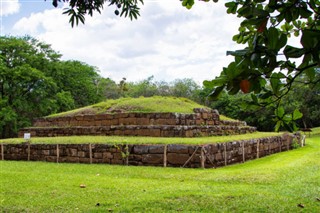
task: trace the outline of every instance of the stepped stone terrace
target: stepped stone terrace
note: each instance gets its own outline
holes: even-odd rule
[[[234,121],[220,120],[219,112],[215,110],[203,108],[195,108],[193,113],[188,114],[180,113],[135,113],[131,112],[127,113],[103,114],[93,114],[58,117],[51,117],[39,118],[34,121],[33,127],[24,128],[19,130],[19,137],[23,137],[24,133],[31,133],[31,136],[42,137],[67,136],[74,135],[104,135],[109,136],[113,135],[122,136],[140,136],[163,137],[193,137],[206,136],[227,135],[251,133],[256,131],[256,127],[247,126],[245,122],[239,121]]]

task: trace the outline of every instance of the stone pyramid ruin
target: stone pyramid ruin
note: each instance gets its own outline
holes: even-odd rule
[[[194,108],[192,113],[168,113],[164,112],[158,113],[147,113],[125,112],[94,114],[86,114],[39,118],[35,120],[32,127],[20,129],[19,133],[19,137],[23,137],[24,133],[28,132],[33,137],[48,137],[61,136],[84,135],[126,136],[139,136],[162,137],[197,137],[206,136],[229,135],[251,133],[256,131],[255,127],[248,126],[245,122],[239,121],[233,121],[221,120],[218,111],[206,108]]]

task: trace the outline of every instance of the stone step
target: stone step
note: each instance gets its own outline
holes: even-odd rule
[[[59,127],[33,127],[21,129],[19,132],[19,137],[23,137],[24,133],[31,133],[31,137],[48,137],[59,136],[82,135],[106,135],[129,136],[140,136],[163,137],[190,137],[209,136],[224,135],[243,134],[257,131],[255,127],[247,126],[209,125],[143,125],[118,125],[114,126],[81,126]]]

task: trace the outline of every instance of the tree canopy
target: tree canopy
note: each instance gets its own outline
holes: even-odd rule
[[[14,136],[18,129],[25,126],[30,125],[33,118],[44,116],[55,112],[59,112],[95,103],[102,100],[104,97],[99,91],[95,83],[96,79],[101,78],[96,69],[93,67],[78,61],[60,61],[61,55],[56,52],[47,44],[41,42],[31,37],[27,36],[22,38],[10,37],[0,37],[0,138],[9,137]]]
[[[229,0],[225,3],[226,9],[228,14],[234,14],[243,20],[238,29],[238,34],[233,36],[233,40],[245,46],[242,50],[227,51],[227,55],[234,57],[234,60],[228,66],[223,68],[220,75],[212,80],[204,81],[204,86],[212,91],[209,95],[209,99],[216,100],[224,90],[231,94],[236,94],[240,91],[244,93],[251,93],[251,104],[258,106],[276,105],[277,109],[275,113],[277,125],[276,130],[283,126],[292,131],[296,129],[294,121],[302,116],[300,112],[296,110],[289,114],[279,107],[284,96],[288,95],[294,82],[303,74],[305,74],[304,83],[311,86],[319,85],[320,79],[316,77],[320,70],[320,2],[317,0]],[[70,7],[65,13],[70,16],[70,22],[72,26],[80,22],[84,23],[86,14],[92,15],[94,11],[100,12],[105,3],[116,8],[114,12],[118,15],[135,19],[139,16],[139,5],[143,4],[143,0],[89,0],[85,1],[75,0],[61,0],[69,3]],[[191,9],[195,2],[194,0],[180,0],[184,8]],[[293,37],[298,37],[300,44],[291,42]],[[60,0],[53,0],[55,7]],[[211,0],[201,0],[208,3]],[[213,0],[214,3],[219,0]]]

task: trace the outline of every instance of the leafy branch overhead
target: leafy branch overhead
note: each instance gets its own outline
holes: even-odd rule
[[[237,14],[238,17],[243,18],[237,35],[234,35],[233,40],[240,44],[247,45],[244,49],[233,51],[228,51],[227,54],[233,56],[234,60],[228,67],[224,68],[220,76],[211,81],[205,81],[204,85],[212,90],[210,97],[214,99],[218,98],[222,91],[226,90],[231,94],[235,94],[241,91],[245,93],[251,92],[252,104],[259,106],[274,105],[276,109],[275,113],[276,129],[278,129],[282,126],[289,130],[295,131],[296,127],[293,120],[300,118],[299,110],[295,110],[292,114],[287,114],[281,109],[277,108],[285,95],[287,95],[298,76],[303,75],[308,77],[304,83],[313,86],[319,83],[319,79],[314,78],[320,71],[320,2],[316,0],[251,0],[249,1],[241,0],[226,2],[227,12],[231,14]],[[293,46],[291,41],[293,37],[299,37],[301,46]]]
[[[115,9],[115,15],[119,15],[121,16],[128,17],[132,20],[137,19],[140,14],[138,5],[139,3],[143,4],[143,0],[52,0],[54,7],[57,7],[59,3],[64,2],[69,3],[69,8],[66,8],[63,14],[67,14],[70,18],[69,21],[72,27],[79,24],[79,22],[85,24],[85,16],[88,15],[93,16],[94,11],[101,13],[104,7],[105,2],[109,6],[113,6]]]

